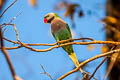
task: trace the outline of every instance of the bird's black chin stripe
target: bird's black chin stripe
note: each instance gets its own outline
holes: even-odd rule
[[[54,16],[47,21],[49,23],[51,23],[51,22],[54,18]]]

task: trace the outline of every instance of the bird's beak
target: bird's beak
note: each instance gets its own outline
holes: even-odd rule
[[[47,20],[48,19],[44,18],[44,23],[47,24]]]

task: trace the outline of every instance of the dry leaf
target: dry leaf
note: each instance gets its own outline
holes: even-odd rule
[[[108,47],[103,45],[101,48],[101,52],[104,53],[108,51]]]
[[[95,46],[93,45],[88,45],[88,50],[90,51],[94,50]]]
[[[55,6],[55,10],[60,10],[68,6],[68,2],[62,1],[64,2],[61,2]]]
[[[116,39],[120,39],[120,31],[119,33],[115,33],[114,38]]]
[[[33,7],[35,7],[37,2],[37,0],[28,0],[29,4]]]
[[[117,19],[113,17],[109,16],[106,16],[106,18],[101,20],[101,21],[106,23],[107,24],[116,24],[117,23]]]
[[[64,17],[70,16],[71,19],[73,19],[73,16],[75,12],[77,6],[78,8],[79,6],[79,4],[69,4],[65,13],[64,12]]]

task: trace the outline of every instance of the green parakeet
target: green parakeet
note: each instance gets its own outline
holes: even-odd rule
[[[45,15],[44,20],[45,23],[50,23],[51,25],[51,31],[53,36],[56,40],[57,41],[65,40],[68,39],[72,39],[72,37],[70,29],[67,23],[62,20],[56,13],[47,13],[49,14]],[[75,65],[77,67],[79,64],[78,60],[73,50],[73,49],[72,45],[65,45],[67,46],[62,46],[62,47],[68,54],[71,59]],[[81,68],[80,70],[82,72],[83,72]]]

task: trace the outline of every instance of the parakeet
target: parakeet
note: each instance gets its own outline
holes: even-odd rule
[[[72,39],[72,37],[70,29],[67,23],[62,20],[56,13],[49,13],[45,15],[44,20],[44,21],[46,24],[49,23],[51,24],[51,31],[53,36],[56,40],[57,41],[65,40],[68,39]],[[79,63],[77,58],[73,50],[73,49],[72,45],[65,45],[67,46],[62,46],[62,47],[68,54],[71,60],[72,60],[76,67],[78,67]],[[83,71],[80,67],[80,71],[83,72]],[[61,44],[63,44],[62,42]]]

